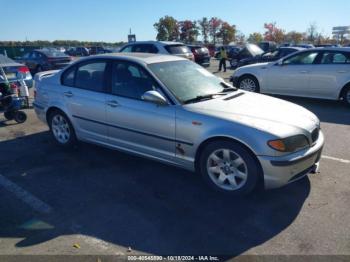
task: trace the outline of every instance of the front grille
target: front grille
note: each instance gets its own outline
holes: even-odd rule
[[[313,130],[311,134],[312,143],[314,144],[318,139],[319,137],[319,128],[317,128]]]

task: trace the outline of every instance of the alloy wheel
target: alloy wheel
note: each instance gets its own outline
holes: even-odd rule
[[[71,133],[69,125],[66,119],[61,115],[57,114],[52,119],[52,130],[54,135],[56,139],[59,143],[64,144],[68,142],[70,138]]]
[[[240,83],[240,89],[247,90],[245,91],[255,92],[256,90],[256,86],[255,82],[251,79],[250,78],[247,78],[243,79]]]
[[[219,187],[222,189],[230,191],[238,190],[240,188],[244,186],[247,181],[248,175],[248,169],[246,164],[242,157],[235,152],[229,149],[219,149],[210,154],[207,161],[207,171],[211,180]]]

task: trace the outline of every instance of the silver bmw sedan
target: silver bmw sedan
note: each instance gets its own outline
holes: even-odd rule
[[[308,174],[317,170],[325,138],[320,130],[320,121],[315,115],[300,106],[274,98],[237,89],[191,61],[176,56],[133,53],[102,55],[80,59],[61,71],[50,71],[37,74],[35,78],[35,100],[34,105],[37,116],[49,125],[53,138],[60,146],[70,147],[79,140],[96,144],[127,152],[198,172],[209,185],[219,191],[231,194],[246,194],[252,192],[257,186],[262,185],[267,189],[279,187],[300,179]]]

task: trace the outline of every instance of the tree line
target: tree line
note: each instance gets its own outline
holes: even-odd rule
[[[286,43],[290,43],[297,44],[301,43],[320,44],[337,44],[336,40],[319,32],[317,25],[315,23],[311,23],[305,32],[291,31],[288,32],[282,28],[278,27],[275,22],[264,23],[263,27],[265,31],[264,33],[254,32],[247,36],[247,37],[237,29],[237,25],[232,25],[222,19],[215,17],[210,18],[204,17],[199,20],[189,20],[177,21],[173,16],[165,16],[153,25],[157,33],[156,37],[158,41],[181,41],[188,44],[197,42],[200,36],[203,43],[206,44],[218,44],[218,43],[226,45],[232,42],[236,42],[237,44],[241,44],[247,41],[251,43],[258,43],[262,41],[273,41],[279,44]],[[340,44],[346,44],[350,42],[348,39],[346,39]]]
[[[177,21],[174,17],[170,16],[166,16],[159,19],[159,21],[154,24],[154,28],[156,29],[157,33],[156,39],[159,41],[180,41],[188,44],[196,42],[200,34],[201,35],[205,44],[211,43],[215,44],[219,42],[226,44],[228,44],[236,39],[237,31],[235,25],[231,25],[227,22],[220,19],[216,17],[209,18],[205,17],[199,20],[189,20]]]

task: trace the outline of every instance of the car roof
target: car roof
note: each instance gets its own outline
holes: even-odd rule
[[[148,64],[176,61],[187,61],[187,59],[176,56],[159,54],[143,53],[138,53],[134,52],[136,53],[113,53],[96,55],[81,59],[82,60],[87,60],[95,58],[102,58],[115,59],[120,58],[131,61],[136,62]]]
[[[298,50],[299,51],[304,50],[306,49],[302,47],[290,46],[282,46],[284,47],[279,47],[279,49],[291,49]]]
[[[185,44],[180,42],[164,41],[139,41],[135,42],[132,42],[125,45],[145,44],[156,44],[156,43],[164,45],[185,45]]]

